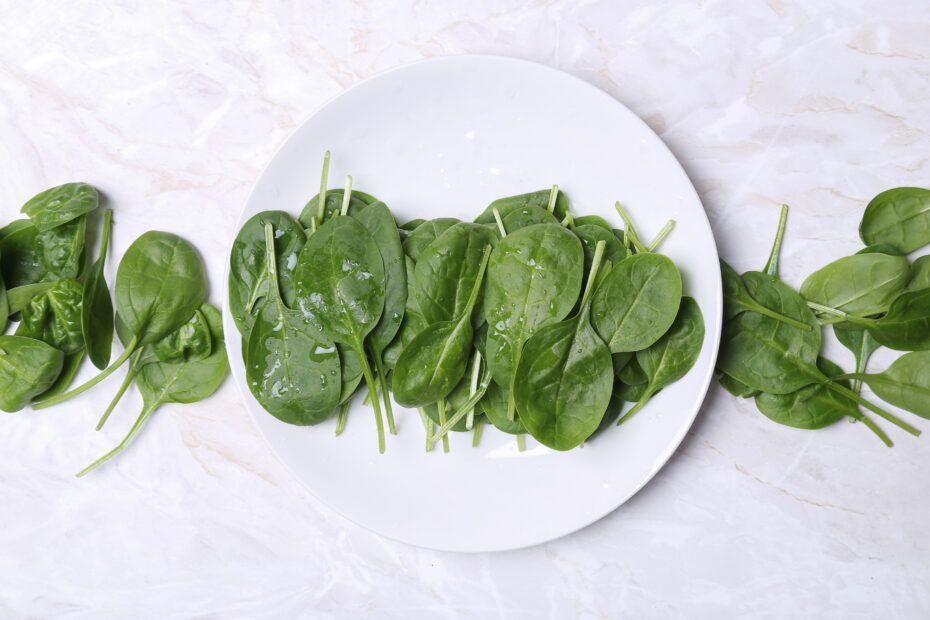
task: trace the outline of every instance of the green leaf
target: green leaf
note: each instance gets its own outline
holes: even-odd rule
[[[895,350],[904,351],[930,350],[930,288],[905,293],[896,299],[883,317],[873,320],[852,319],[857,323],[864,325],[878,343]]]
[[[930,191],[921,188],[903,187],[885,191],[873,198],[866,208],[860,227],[860,236],[866,244],[886,243],[895,247],[903,254],[908,254],[930,243]]]
[[[722,374],[719,380],[720,385],[732,395],[741,398],[753,398],[762,392],[758,390],[750,387],[733,378],[728,375]]]
[[[476,223],[489,224],[495,224],[494,209],[496,208],[503,219],[512,211],[528,207],[535,207],[548,210],[552,189],[545,189],[538,191],[494,200],[475,220]],[[553,214],[557,221],[562,221],[569,212],[568,200],[563,192],[559,191],[554,205]]]
[[[27,405],[32,398],[44,392],[51,387],[61,372],[65,355],[59,350],[41,341],[20,336],[4,335],[0,337],[0,393],[0,410],[11,412],[18,411]]]
[[[423,222],[407,235],[403,242],[403,247],[405,254],[416,263],[421,252],[427,248],[434,240],[446,230],[459,222],[457,218],[439,218]]]
[[[47,390],[33,398],[32,402],[34,405],[45,401],[65,392],[69,388],[81,367],[86,351],[83,349],[75,353],[65,355],[61,372],[55,381]]]
[[[865,372],[871,355],[881,346],[874,338],[868,330],[860,328],[849,328],[838,325],[833,326],[834,333],[840,343],[854,354],[856,361],[856,372]],[[853,390],[857,393],[861,392],[861,381],[857,380],[854,385]]]
[[[83,336],[88,355],[92,363],[99,369],[104,369],[109,364],[114,333],[114,311],[111,296],[103,274],[110,236],[112,217],[112,210],[106,210],[103,232],[99,257],[91,268],[83,290],[81,324]]]
[[[83,286],[74,279],[59,280],[54,286],[43,294],[33,298],[23,310],[21,320],[16,331],[16,335],[40,340],[68,354],[76,353],[84,347],[84,342],[81,325]]]
[[[780,424],[801,429],[818,429],[827,427],[844,417],[861,419],[862,415],[854,401],[828,388],[826,384],[812,384],[790,394],[779,395],[760,393],[754,398],[758,409],[768,418]],[[827,377],[835,378],[843,375],[843,370],[835,364],[823,358],[818,358],[818,366]]]
[[[907,291],[916,291],[930,288],[930,255],[920,257],[914,261],[909,272],[909,279],[907,287]]]
[[[749,293],[742,279],[736,271],[724,261],[720,259],[724,301],[724,320],[729,321],[745,311],[753,311],[785,323],[810,331],[813,328],[809,325],[784,316],[758,303]]]
[[[921,351],[904,354],[900,357],[884,372],[875,374],[854,373],[846,376],[863,380],[874,392],[882,400],[922,417],[930,419],[930,351]]]
[[[32,198],[22,207],[21,212],[30,217],[39,231],[44,232],[72,221],[96,209],[99,204],[99,195],[95,188],[85,183],[68,183],[44,191]]]
[[[894,299],[903,291],[908,281],[909,263],[906,257],[877,254],[859,254],[842,258],[811,274],[802,285],[800,291],[803,296],[810,301],[848,313],[866,316],[886,312]]]

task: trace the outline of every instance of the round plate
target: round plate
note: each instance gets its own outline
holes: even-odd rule
[[[462,56],[423,61],[368,79],[331,101],[300,126],[276,154],[255,185],[239,223],[262,210],[281,209],[296,215],[318,190],[323,153],[331,149],[330,187],[338,187],[349,172],[357,189],[376,195],[391,207],[398,221],[446,216],[472,220],[494,199],[558,185],[566,192],[576,215],[597,214],[622,227],[613,205],[618,199],[626,206],[642,238],[649,239],[671,218],[678,224],[661,248],[681,268],[686,291],[700,303],[707,326],[703,352],[687,377],[662,391],[633,420],[607,431],[578,450],[553,452],[527,437],[525,452],[518,452],[515,438],[485,426],[479,447],[471,448],[472,433],[452,434],[450,454],[438,447],[426,454],[424,429],[416,411],[394,406],[399,434],[387,437],[387,453],[379,455],[372,409],[356,397],[343,435],[334,437],[335,417],[316,427],[291,427],[266,413],[248,391],[236,328],[226,306],[224,314],[232,371],[248,408],[269,444],[320,501],[354,522],[389,538],[423,547],[460,551],[506,550],[544,542],[580,529],[614,510],[651,479],[673,453],[695,418],[711,379],[720,337],[722,306],[718,259],[712,232],[696,192],[676,159],[646,124],[606,93],[572,76],[541,65],[504,57]]]

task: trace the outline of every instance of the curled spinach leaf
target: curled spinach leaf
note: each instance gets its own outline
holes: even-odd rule
[[[81,324],[84,342],[91,362],[99,369],[105,369],[110,360],[114,329],[114,313],[112,301],[103,273],[110,237],[112,218],[112,210],[106,210],[99,258],[91,268],[83,289]]]
[[[868,330],[860,328],[850,328],[837,325],[833,325],[834,334],[840,343],[854,354],[856,361],[856,372],[865,372],[871,355],[881,346],[874,338]],[[853,388],[858,394],[861,390],[861,381],[856,380]],[[830,377],[830,373],[826,373]]]
[[[916,291],[904,293],[893,302],[887,314],[877,319],[867,319],[850,316],[846,317],[853,323],[866,327],[877,342],[892,349],[902,351],[930,350],[930,288]]]
[[[720,260],[724,300],[724,317],[728,322],[744,311],[753,311],[808,331],[812,329],[811,325],[796,320],[790,317],[783,316],[760,304],[751,297],[741,277],[726,261]]]
[[[67,183],[44,191],[32,198],[22,207],[21,212],[30,217],[34,223],[38,231],[44,232],[72,221],[96,209],[99,204],[99,195],[95,188],[85,183]]]
[[[860,236],[866,244],[886,243],[895,247],[903,254],[908,254],[930,243],[930,190],[910,187],[902,187],[893,189],[880,193],[867,205],[860,227]]]
[[[421,252],[427,248],[435,239],[449,228],[461,221],[455,218],[438,218],[425,221],[409,233],[403,241],[403,247],[405,254],[415,262],[417,262]]]
[[[2,335],[0,339],[0,391],[0,410],[11,412],[18,411],[27,405],[32,398],[42,393],[51,387],[61,372],[64,359],[63,352],[44,342],[30,338],[12,335]]]
[[[59,280],[54,286],[43,294],[32,299],[22,312],[22,317],[16,331],[16,335],[41,340],[69,354],[77,353],[85,346],[81,326],[83,286],[74,279]]]
[[[757,408],[768,418],[780,424],[801,429],[817,429],[824,428],[845,417],[856,419],[863,418],[856,403],[848,398],[827,388],[825,384],[812,384],[793,393],[782,395],[761,393],[755,397]],[[833,378],[843,375],[843,369],[822,357],[817,360],[818,366],[826,376]]]
[[[632,256],[613,267],[607,277],[594,294],[591,311],[593,326],[608,345],[612,353],[643,350],[653,344],[670,328],[678,312],[682,293],[682,283],[680,274],[674,263],[665,256],[652,253],[643,253]]]

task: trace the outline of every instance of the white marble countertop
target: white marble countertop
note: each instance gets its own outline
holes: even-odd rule
[[[558,67],[602,87],[647,121],[681,160],[705,202],[723,256],[741,270],[764,263],[782,201],[792,206],[781,276],[796,285],[815,267],[858,248],[856,227],[867,199],[889,186],[930,184],[930,12],[926,2],[820,2],[713,0],[705,2],[543,2],[399,3],[130,2],[3,2],[4,34],[0,39],[0,222],[12,219],[25,199],[50,185],[82,179],[103,189],[115,211],[115,257],[144,229],[174,230],[195,241],[209,268],[213,301],[219,304],[225,252],[250,187],[278,144],[317,106],[366,76],[422,57],[473,52],[518,56]],[[496,554],[447,554],[410,547],[368,533],[321,506],[271,453],[249,418],[230,379],[215,397],[198,405],[164,407],[119,462],[79,481],[72,474],[120,439],[141,403],[131,392],[102,434],[92,427],[110,391],[95,392],[52,410],[0,415],[0,616],[90,618],[468,617],[523,618],[925,617],[930,605],[930,544],[926,535],[930,504],[930,440],[893,433],[897,446],[887,450],[867,430],[843,422],[817,433],[779,427],[715,386],[677,455],[646,488],[616,512],[580,532],[535,548]]]

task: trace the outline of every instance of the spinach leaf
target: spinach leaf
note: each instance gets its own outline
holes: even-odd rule
[[[649,378],[639,364],[634,355],[633,359],[627,364],[619,374],[618,377],[624,384],[631,386],[645,384],[648,382]]]
[[[904,289],[908,281],[909,263],[906,257],[877,254],[860,254],[842,258],[811,274],[802,285],[800,291],[803,296],[810,301],[845,312],[866,315],[878,314],[887,311],[892,302]]]
[[[19,229],[0,240],[0,257],[3,261],[0,265],[0,274],[9,289],[14,289],[40,282],[45,278],[48,272],[39,249],[37,239],[39,232],[30,222],[29,226]]]
[[[150,345],[157,360],[162,362],[195,361],[208,357],[212,351],[213,345],[210,327],[202,311],[198,309],[189,320],[174,331]]]
[[[674,263],[665,256],[651,253],[643,253],[632,256],[613,267],[605,280],[594,294],[591,311],[593,326],[608,345],[612,353],[643,350],[653,344],[670,328],[677,314],[682,294],[682,283],[680,274]]]
[[[343,205],[345,190],[341,188],[327,190],[325,200],[325,207],[323,217],[323,222],[341,213]],[[349,200],[348,215],[357,216],[370,204],[378,201],[371,195],[352,189]],[[313,225],[311,221],[314,217],[318,218],[316,223],[319,227],[319,207],[320,195],[318,194],[310,199],[301,212],[298,221],[305,229],[310,230]]]
[[[55,286],[55,281],[43,282],[7,289],[7,296],[9,307],[9,316],[13,316],[22,311],[29,303],[33,299],[37,296],[43,294]]]
[[[511,233],[521,228],[537,224],[559,224],[559,220],[551,213],[544,208],[531,205],[521,207],[509,210],[501,216],[505,232]],[[483,226],[490,226],[486,224]]]
[[[484,303],[484,313],[489,326],[486,355],[493,378],[513,396],[513,380],[525,342],[540,328],[560,321],[568,315],[578,298],[583,275],[583,249],[577,237],[563,226],[549,224],[541,224],[524,228],[508,235],[498,243],[491,255],[489,263]],[[514,407],[511,401],[508,412],[508,419],[513,419]]]
[[[195,361],[159,362],[146,365],[140,370],[136,381],[143,398],[143,409],[135,423],[121,443],[108,453],[77,474],[83,476],[123,450],[157,409],[164,404],[173,403],[193,403],[211,396],[221,385],[225,377],[228,365],[222,326],[222,316],[218,310],[207,303],[200,307],[210,327],[212,340],[215,344],[212,352],[208,357]]]
[[[582,243],[584,254],[584,272],[586,276],[590,271],[596,246],[599,241],[605,241],[605,251],[604,260],[608,261],[615,266],[628,257],[629,253],[622,243],[616,237],[609,228],[605,228],[594,224],[583,224],[579,225],[576,219],[576,225],[572,232],[578,237]]]
[[[757,408],[768,418],[780,424],[801,429],[818,429],[827,427],[844,417],[859,419],[864,418],[855,402],[827,388],[825,384],[812,384],[790,394],[778,395],[761,393],[755,397]],[[826,376],[833,378],[843,375],[843,370],[831,361],[819,357],[817,365]]]
[[[399,230],[406,232],[411,232],[427,221],[423,218],[418,218],[404,223],[399,226]]]
[[[856,361],[856,372],[865,372],[870,357],[881,345],[874,338],[868,330],[860,328],[850,328],[837,325],[833,325],[834,334],[840,343],[854,354]],[[856,380],[853,387],[854,391],[857,393],[861,392],[861,380]]]
[[[600,216],[594,215],[588,215],[584,216],[574,217],[575,231],[577,235],[577,229],[583,226],[596,226],[604,229],[609,232],[613,233],[614,232],[610,224],[605,219]],[[615,238],[623,245],[622,231],[621,231],[621,236],[614,235]]]
[[[471,317],[480,292],[491,251],[491,244],[485,246],[474,282],[465,306],[455,319],[431,324],[424,330],[403,350],[394,369],[393,386],[395,400],[402,405],[420,407],[445,399],[464,376],[474,337]]]
[[[0,336],[4,333],[9,323],[10,307],[6,289],[1,273],[0,276]],[[0,256],[0,260],[2,260],[2,256]]]
[[[418,308],[428,324],[453,320],[462,314],[473,290],[487,246],[496,244],[496,239],[486,226],[471,223],[460,222],[447,229],[423,250],[415,267],[415,285]],[[479,310],[474,321],[476,325],[483,322],[482,307],[478,305]],[[483,297],[479,294],[476,303],[480,304]]]
[[[326,343],[316,335],[313,326],[300,311],[287,308],[280,293],[275,256],[275,234],[272,222],[266,222],[265,229],[268,282],[266,293],[252,327],[248,340],[246,376],[250,391],[266,410],[281,421],[296,425],[311,425],[320,423],[329,417],[340,401],[341,391],[340,358],[334,345]]]
[[[11,412],[18,411],[27,405],[33,397],[42,393],[51,387],[61,372],[64,358],[64,354],[59,350],[44,342],[26,337],[3,334],[0,338],[0,410]]]
[[[843,378],[861,379],[871,388],[878,397],[887,402],[924,418],[930,419],[930,351],[921,351],[904,354],[900,357],[884,372],[875,374],[853,373],[844,376]]]
[[[508,407],[511,400],[508,389],[499,385],[495,381],[491,381],[479,405],[484,411],[491,424],[506,434],[519,435],[528,432],[517,415],[512,421],[508,417]]]
[[[436,218],[438,219],[428,220],[424,222],[408,234],[403,243],[404,252],[416,263],[420,254],[424,250],[440,235],[446,230],[459,222],[457,218]]]
[[[619,420],[618,424],[627,420],[643,407],[656,392],[684,377],[697,361],[703,346],[705,327],[701,311],[695,300],[689,297],[682,297],[678,314],[671,328],[654,344],[636,354],[636,360],[648,378],[645,390],[632,409]]]
[[[907,287],[907,291],[916,291],[930,288],[930,255],[920,257],[914,261],[909,272],[909,279]]]
[[[886,243],[879,243],[877,244],[870,245],[856,252],[856,254],[884,254],[894,256],[904,256],[896,247]]]
[[[230,267],[228,283],[230,312],[241,335],[247,340],[260,301],[268,294],[268,271],[266,262],[265,225],[271,222],[275,231],[275,254],[280,293],[286,306],[292,309],[295,296],[295,279],[294,270],[297,259],[306,239],[304,232],[288,213],[281,211],[265,211],[255,215],[244,224],[233,243],[230,255]]]
[[[99,204],[99,195],[95,188],[85,183],[67,183],[44,191],[32,198],[22,207],[21,212],[30,217],[39,231],[44,232],[74,220],[96,209]]]
[[[99,369],[104,370],[110,361],[114,329],[114,313],[112,301],[103,272],[111,233],[112,211],[107,209],[104,218],[104,224],[99,257],[91,268],[83,289],[81,321],[82,334],[88,355],[92,363]]]
[[[633,359],[635,353],[629,352],[612,354],[612,360],[613,370],[616,378],[619,378],[624,369]]]
[[[494,209],[497,209],[503,220],[511,211],[529,207],[536,207],[551,211],[557,221],[562,221],[569,213],[568,199],[563,192],[555,188],[557,195],[551,210],[549,207],[552,196],[552,188],[529,193],[494,200],[475,220],[476,223],[485,224],[495,224]]]
[[[739,274],[723,260],[720,260],[724,300],[724,319],[728,321],[745,311],[753,311],[807,331],[813,329],[810,325],[782,315],[760,304],[752,298]]]
[[[86,351],[83,349],[75,353],[65,355],[61,371],[54,383],[45,391],[33,398],[32,403],[35,405],[65,392],[70,386],[77,374],[83,361]]]
[[[722,374],[719,380],[720,385],[732,395],[741,398],[753,398],[762,393],[760,390],[752,388],[725,374]]]
[[[324,222],[310,238],[300,254],[296,268],[297,282],[297,305],[318,331],[323,340],[345,344],[355,352],[360,361],[372,401],[378,430],[379,452],[384,452],[384,439],[383,424],[375,380],[365,353],[364,340],[378,323],[383,312],[385,299],[385,276],[383,259],[371,234],[355,218],[344,216],[338,216]]]
[[[77,278],[83,270],[85,256],[84,252],[85,244],[86,216],[82,216],[74,220],[44,232],[38,232],[35,237],[35,250],[40,256],[45,272],[43,279],[50,280],[73,278]]]
[[[77,388],[42,403],[35,408],[43,408],[63,402],[89,389],[107,377],[129,359],[136,349],[161,339],[185,323],[199,307],[205,295],[206,285],[203,265],[195,248],[179,237],[170,233],[150,231],[140,236],[127,250],[118,266],[115,289],[116,308],[119,319],[133,336],[121,355],[102,372]]]
[[[887,314],[877,319],[863,319],[851,316],[847,318],[854,323],[866,327],[877,342],[894,350],[905,351],[930,350],[930,288],[916,291],[904,293],[893,302]]]
[[[33,222],[29,219],[19,219],[13,221],[0,229],[0,241],[12,234],[26,228],[34,227]]]
[[[579,445],[598,428],[610,402],[614,380],[610,351],[590,324],[590,304],[594,285],[606,245],[604,241],[598,241],[591,269],[583,295],[579,313],[569,319],[542,327],[528,339],[518,365],[513,386],[516,408],[528,432],[540,443],[556,450],[568,450]]]
[[[53,287],[43,294],[32,299],[22,312],[22,317],[16,331],[16,335],[40,340],[68,354],[74,354],[85,346],[81,326],[83,286],[74,279],[59,280]]]
[[[414,338],[418,334],[429,325],[419,310],[416,298],[415,287],[415,264],[409,256],[405,256],[405,266],[407,286],[406,304],[403,322],[400,330],[390,344],[382,353],[383,362],[386,368],[394,369],[397,359],[402,351]]]
[[[860,227],[860,235],[865,244],[887,243],[895,247],[903,254],[908,254],[930,243],[930,190],[910,187],[903,187],[889,190],[879,194],[867,205]]]

